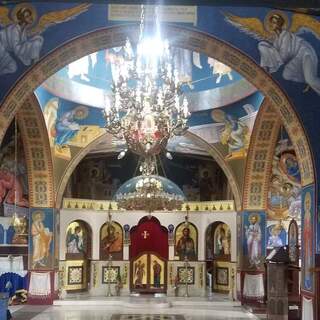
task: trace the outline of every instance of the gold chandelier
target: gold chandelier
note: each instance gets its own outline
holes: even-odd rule
[[[159,154],[165,148],[170,137],[177,135],[183,135],[187,129],[187,122],[190,115],[188,108],[188,102],[181,89],[182,84],[179,80],[178,71],[174,66],[173,59],[169,47],[168,40],[161,40],[160,29],[157,17],[155,26],[156,32],[153,38],[144,37],[144,9],[142,5],[139,41],[134,51],[128,38],[123,49],[124,54],[121,64],[113,74],[113,98],[111,102],[108,100],[105,107],[104,115],[106,122],[106,130],[117,138],[125,140],[129,149],[140,156],[146,157]],[[118,154],[120,160],[125,154],[127,149]]]

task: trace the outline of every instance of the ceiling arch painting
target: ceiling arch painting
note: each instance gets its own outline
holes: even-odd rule
[[[249,105],[253,103],[244,100],[252,97],[256,97],[256,101],[264,99],[249,83],[238,75],[241,73],[247,75],[246,78],[255,83],[260,84],[256,87],[262,88],[266,82],[262,83],[252,80],[258,75],[244,63],[239,64],[240,57],[225,52],[223,42],[218,46],[214,46],[210,49],[220,51],[214,54],[215,57],[222,56],[221,60],[231,65],[238,66],[235,71],[226,66],[222,65],[216,60],[214,61],[203,55],[197,55],[197,46],[201,52],[209,51],[205,44],[205,35],[197,39],[190,37],[184,47],[190,49],[190,52],[185,54],[191,57],[192,65],[192,76],[198,74],[199,76],[198,80],[201,80],[200,76],[206,75],[210,71],[208,76],[212,77],[212,82],[206,80],[206,85],[201,85],[201,81],[186,88],[186,94],[192,102],[200,101],[200,103],[194,103],[191,105],[201,105],[200,109],[193,110],[193,119],[205,118],[204,114],[197,114],[197,112],[208,112],[213,105],[212,111],[221,110],[221,112],[210,113],[211,122],[221,126],[220,139],[223,132],[230,137],[230,127],[240,128],[242,132],[250,132],[250,127],[247,123],[243,127],[240,122],[244,123],[243,119],[234,114],[229,115],[221,108],[240,103],[240,96],[237,90],[240,88],[244,89],[241,101],[243,109],[249,116],[248,112],[253,113],[258,110],[258,105],[253,105],[253,110]],[[43,39],[39,43],[38,56],[30,62],[29,66],[20,61],[21,59],[13,54],[10,58],[13,58],[17,64],[16,71],[9,73],[5,73],[0,79],[3,84],[2,99],[16,80],[37,60],[42,58],[58,45],[63,43],[77,36],[90,31],[128,21],[126,17],[118,17],[112,16],[111,8],[106,5],[98,4],[94,4],[80,7],[72,4],[60,4],[54,7],[48,3],[43,6],[35,4],[32,10],[38,13],[37,17],[33,14],[34,23],[37,27],[34,31],[34,35],[39,35],[39,39]],[[264,19],[272,12],[268,9],[264,8],[227,8],[207,7],[197,6],[193,12],[196,18],[191,21],[180,21],[173,19],[169,21],[177,24],[182,23],[183,27],[187,25],[198,30],[210,33],[216,37],[239,48],[260,65],[260,58],[258,46],[259,40],[249,37],[240,30],[236,32],[235,23],[230,23],[231,17],[247,17],[251,16],[258,20],[270,22]],[[14,90],[15,94],[5,99],[4,108],[1,109],[1,126],[5,131],[6,125],[6,120],[11,118],[15,109],[24,100],[24,95],[34,89],[33,86],[46,74],[52,74],[59,64],[58,60],[63,58],[61,54],[52,60],[50,64],[42,65],[38,62],[39,71],[38,75],[30,73],[30,82],[21,83],[21,87],[17,86]],[[315,92],[315,84],[306,88],[306,83],[301,82],[296,84],[292,81],[283,78],[280,70],[285,65],[281,65],[278,72],[272,72],[270,73],[281,85],[294,101],[297,108],[296,104],[301,105],[307,94],[309,103],[304,110],[306,114],[310,113],[314,109],[318,96]],[[286,97],[270,88],[269,93],[273,100],[273,103],[281,109],[282,116],[286,119],[286,125],[292,124],[288,131],[290,135],[295,134],[295,132],[302,133],[300,125],[295,123],[297,121],[293,115],[294,122],[286,113],[288,111],[281,100]],[[43,26],[40,24],[42,16],[56,11],[61,10],[67,15],[65,19],[55,20],[50,26]],[[246,152],[235,154],[231,151],[232,147],[227,143],[223,144],[221,140],[220,142],[225,158],[233,159],[240,156],[244,156]],[[71,46],[64,53],[66,60],[72,61],[82,56],[78,53],[81,52],[80,47],[74,51]],[[314,33],[307,32],[307,35],[301,35],[305,42],[310,42],[312,47],[316,50],[319,44],[316,38],[312,38]],[[87,112],[86,108],[91,105],[78,102],[80,107],[76,111],[78,117],[84,117]],[[303,154],[299,153],[296,155],[308,165],[304,167],[310,172],[311,169],[310,164],[312,161],[307,153],[304,153],[308,159],[302,159]],[[100,47],[104,47],[101,43],[103,40],[106,48],[108,40],[113,40],[107,36],[95,39],[100,41]],[[294,14],[283,11],[282,17],[286,16],[292,23],[295,18]],[[234,95],[228,95],[228,99],[220,98],[219,95],[224,90],[228,90]],[[202,125],[209,125],[204,121],[200,122],[190,128],[203,129]],[[4,12],[8,15],[16,6],[3,7]],[[57,32],[57,30],[63,31],[63,24],[68,24],[68,32]],[[8,26],[9,22],[0,31],[10,33]],[[312,181],[312,177],[306,180],[304,171],[301,171],[303,181]],[[78,76],[81,80],[85,80],[85,76],[80,73]],[[299,142],[298,138],[292,141],[296,147]],[[169,30],[168,35],[173,35],[174,27]],[[308,19],[303,16],[300,20],[306,23]],[[303,89],[298,91],[294,85],[298,85]],[[177,39],[174,44],[178,46],[181,40]],[[312,81],[316,83],[318,77],[314,76]],[[220,93],[214,98],[212,98],[212,93]],[[304,25],[305,29],[310,29],[310,25]],[[124,40],[120,40],[122,35],[119,34],[119,44]],[[64,97],[65,106],[69,100]],[[305,122],[307,132],[311,131]],[[101,13],[108,12],[108,19],[106,19],[106,15]],[[183,40],[183,32],[178,34]],[[30,42],[32,38],[28,36],[26,40]],[[287,25],[283,25],[282,28],[287,30]],[[89,19],[94,15],[98,19]],[[251,63],[250,59],[247,59],[246,63]],[[84,85],[78,81],[78,85]],[[81,24],[75,23],[79,20]],[[191,42],[196,41],[197,45]],[[208,99],[201,99],[206,96]],[[69,153],[65,158],[70,157]],[[201,103],[201,101],[206,101],[206,103]],[[206,134],[201,137],[206,138]],[[305,138],[303,142],[308,142]],[[83,121],[84,126],[87,123]],[[72,147],[70,152],[72,156]],[[206,118],[208,123],[209,117]],[[73,77],[77,77],[75,73]],[[310,139],[312,142],[313,136]],[[247,144],[242,142],[243,145]]]
[[[245,158],[255,117],[264,97],[251,85],[236,72],[216,60],[182,48],[174,48],[173,57],[175,64],[179,71],[179,76],[182,81],[187,81],[183,86],[184,95],[188,102],[191,116],[188,122],[191,132],[202,137],[211,144],[221,144],[221,149],[226,158]],[[55,156],[70,160],[71,154],[66,145],[84,146],[101,134],[100,128],[104,127],[103,110],[107,104],[106,100],[113,101],[111,89],[113,78],[112,70],[119,68],[123,54],[120,47],[115,48],[100,51],[95,54],[91,54],[71,63],[47,80],[36,92],[47,123],[50,140],[55,146]],[[170,149],[174,152],[178,143],[178,148],[183,149],[183,142],[170,143]],[[83,138],[83,132],[78,132],[85,129],[88,137]],[[114,142],[115,147],[121,145],[122,141]],[[212,64],[216,64],[215,70],[213,74],[212,69]],[[228,95],[226,91],[233,91],[233,96]],[[78,134],[82,134],[82,138],[77,139]],[[79,85],[84,90],[77,90]],[[81,124],[86,128],[80,129]],[[226,68],[228,73],[223,74]],[[67,129],[70,133],[64,133]],[[66,127],[62,128],[65,122]]]
[[[216,148],[220,153],[226,162],[234,162],[231,166],[231,170],[236,170],[237,184],[242,183],[247,152],[251,133],[257,113],[263,100],[263,95],[235,71],[223,64],[202,54],[181,48],[174,48],[173,55],[174,62],[179,71],[179,76],[182,81],[187,81],[183,86],[184,95],[188,101],[191,116],[188,122],[190,132]],[[113,74],[123,58],[122,47],[117,47],[112,49],[102,50],[79,59],[60,70],[41,85],[35,92],[44,115],[47,127],[54,162],[58,171],[62,174],[61,168],[67,166],[69,161],[82,149],[103,134],[105,125],[103,113],[107,100],[112,101],[113,97],[111,89]],[[170,139],[167,148],[169,152],[199,155],[208,155],[206,148],[184,136]],[[111,137],[100,143],[90,152],[95,153],[110,153],[119,152],[126,147],[124,142]]]

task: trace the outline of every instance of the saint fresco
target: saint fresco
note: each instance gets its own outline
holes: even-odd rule
[[[265,243],[264,244],[265,238],[265,217],[263,213],[258,213],[244,212],[244,253],[248,258],[248,267],[254,269],[259,269],[263,262]]]
[[[285,219],[289,216],[294,217],[300,220],[301,214],[301,178],[297,159],[291,142],[287,136],[286,132],[283,132],[280,136],[276,146],[272,164],[272,174],[270,180],[270,184],[268,196],[268,209],[267,211],[269,220],[278,220]]]
[[[108,260],[110,255],[112,258],[112,260],[122,260],[123,256],[123,232],[122,228],[119,224],[115,222],[105,223],[102,227],[100,233],[100,260]]]
[[[31,259],[31,269],[43,269],[52,268],[53,252],[53,214],[52,210],[47,209],[43,210],[39,209],[35,209],[31,215],[32,219],[31,230],[30,249]]]
[[[229,227],[227,224],[220,222],[222,223],[213,223],[207,228],[206,235],[206,259],[210,260],[221,257],[224,258],[231,255],[231,232]]]
[[[195,226],[193,224],[189,223],[188,224],[182,223],[176,228],[175,237],[175,256],[178,256],[180,261],[184,261],[186,258],[191,261],[196,260],[197,260],[197,230]]]

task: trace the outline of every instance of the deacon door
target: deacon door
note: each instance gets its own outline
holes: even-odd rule
[[[158,255],[153,252],[144,252],[131,261],[131,292],[152,293],[162,293],[166,292],[167,264],[166,260],[162,258]]]

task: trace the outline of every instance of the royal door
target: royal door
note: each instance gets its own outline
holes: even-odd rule
[[[130,249],[130,256],[131,268],[130,285],[131,291],[136,292],[154,293],[157,292],[165,292],[167,287],[166,280],[168,252],[168,231],[166,227],[162,226],[158,220],[154,217],[146,216],[141,219],[137,225],[130,229],[130,235],[131,242]]]
[[[167,284],[166,285],[167,273],[167,261],[155,253],[153,252],[144,252],[131,261],[131,292],[152,293],[162,293],[166,292]]]

